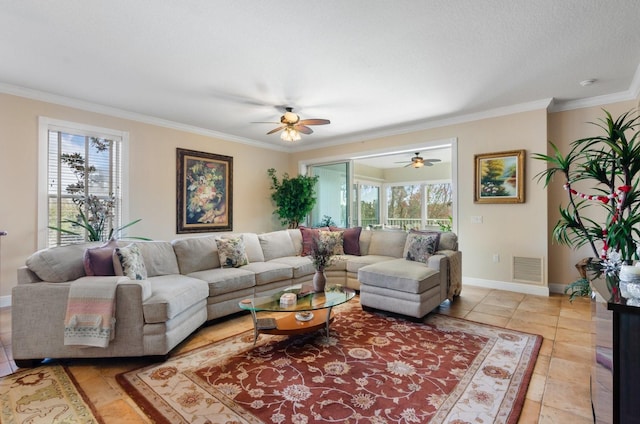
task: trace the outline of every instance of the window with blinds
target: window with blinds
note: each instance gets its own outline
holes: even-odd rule
[[[95,211],[96,204],[102,207],[107,206],[101,239],[106,239],[111,229],[121,225],[122,217],[121,161],[122,149],[121,137],[89,131],[49,127],[47,131],[47,181],[48,223],[47,246],[55,246],[81,242],[90,239],[88,230],[73,223],[92,221],[97,215]],[[58,228],[64,231],[60,231],[52,228]]]

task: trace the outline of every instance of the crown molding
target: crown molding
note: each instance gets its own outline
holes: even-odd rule
[[[558,112],[597,106],[614,103],[633,100],[639,100],[640,96],[640,64],[636,69],[633,79],[628,90],[621,92],[598,96],[582,99],[566,101],[554,102],[548,111],[552,112]]]
[[[306,151],[321,148],[335,146],[353,142],[389,137],[421,131],[466,123],[480,120],[505,116],[518,113],[548,109],[553,102],[553,98],[548,98],[530,102],[492,109],[475,113],[449,117],[448,118],[429,120],[391,127],[382,128],[378,130],[365,131],[313,146],[296,146],[291,149],[292,152]]]
[[[449,126],[525,112],[544,109],[551,113],[632,100],[638,100],[640,96],[640,64],[627,91],[577,100],[565,101],[560,101],[550,98],[492,109],[484,111],[438,119],[424,120],[401,125],[358,132],[344,137],[336,137],[325,142],[308,144],[299,144],[295,146],[280,146],[228,134],[191,125],[184,124],[147,115],[45,92],[0,82],[0,93],[3,93],[106,115],[176,130],[243,144],[265,149],[289,153],[313,150],[367,140],[390,137],[437,128]]]
[[[288,148],[281,146],[277,146],[216,131],[210,130],[195,126],[180,123],[155,117],[108,106],[98,104],[77,99],[4,83],[0,83],[0,93],[8,94],[49,103],[70,107],[86,111],[153,125],[181,131],[248,145],[261,148],[285,152],[289,152]]]

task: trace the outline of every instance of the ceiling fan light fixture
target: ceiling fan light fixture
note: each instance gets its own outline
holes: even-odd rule
[[[282,140],[291,142],[298,141],[302,138],[301,137],[299,133],[295,128],[291,127],[285,127],[280,136]]]
[[[424,166],[424,162],[422,161],[414,161],[412,165],[415,168],[419,168]]]
[[[298,122],[300,119],[298,115],[289,110],[288,110],[284,113],[282,121],[280,122],[285,122],[290,124],[294,124]]]

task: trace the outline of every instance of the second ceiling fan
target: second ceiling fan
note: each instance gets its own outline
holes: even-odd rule
[[[415,156],[411,157],[411,161],[406,164],[405,167],[409,167],[410,166],[415,168],[419,168],[425,166],[432,166],[433,164],[442,161],[439,159],[424,159],[424,158],[420,156],[420,152],[415,152]],[[396,162],[399,163],[407,163],[403,161],[404,162]]]
[[[285,112],[280,119],[280,126],[268,132],[267,135],[282,131],[281,138],[286,141],[295,141],[300,140],[300,133],[307,134],[311,134],[314,132],[308,125],[323,125],[330,124],[330,120],[326,119],[300,119],[299,115],[293,112],[293,108],[289,107],[285,107]]]

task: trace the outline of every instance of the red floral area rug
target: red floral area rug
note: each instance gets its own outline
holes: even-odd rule
[[[247,332],[175,357],[166,362],[118,375],[118,381],[139,406],[156,422],[165,423],[435,423],[517,423],[543,337],[436,314],[429,315],[424,323],[414,323],[401,318],[365,312],[354,302],[339,309],[328,339],[323,331],[293,337],[261,335],[257,344],[253,347],[253,332]]]

